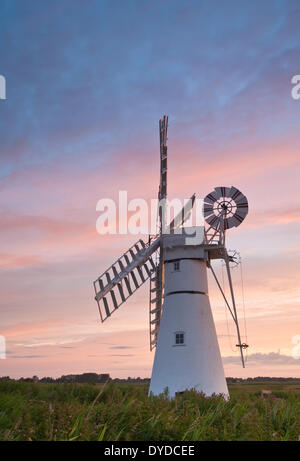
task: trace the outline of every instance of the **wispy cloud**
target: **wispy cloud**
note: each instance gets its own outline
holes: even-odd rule
[[[266,365],[266,366],[271,365],[285,366],[288,365],[300,366],[300,360],[297,360],[291,356],[283,355],[279,353],[272,352],[267,354],[259,353],[251,354],[246,357],[246,362],[247,366]],[[224,364],[236,364],[240,363],[240,356],[227,356],[222,358]]]
[[[130,346],[112,346],[108,348],[111,349],[131,349],[135,347]]]
[[[132,354],[110,354],[111,357],[134,357],[134,355]]]
[[[26,343],[17,343],[16,346],[22,346],[26,348],[39,348],[45,346],[62,346],[66,344],[80,343],[81,342],[85,340],[85,336],[81,338],[70,338],[66,340],[46,341],[42,342]]]
[[[11,355],[10,358],[13,359],[31,359],[44,358],[47,356],[41,355]]]
[[[9,269],[26,268],[36,266],[37,266],[43,263],[40,257],[36,255],[26,255],[6,254],[2,254],[4,253],[0,254],[0,269]]]

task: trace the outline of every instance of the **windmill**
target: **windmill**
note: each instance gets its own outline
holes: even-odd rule
[[[248,203],[246,198],[236,187],[217,187],[204,198],[203,212],[206,225],[201,227],[182,227],[189,217],[195,202],[195,193],[187,202],[179,214],[167,225],[166,220],[167,178],[167,139],[168,117],[164,116],[159,122],[160,144],[160,173],[158,221],[158,233],[146,242],[140,239],[111,265],[94,283],[95,295],[102,323],[106,320],[143,284],[150,278],[149,313],[150,337],[150,350],[156,349],[149,392],[159,396],[167,387],[170,398],[187,389],[194,389],[207,395],[222,394],[227,398],[229,396],[208,294],[207,269],[211,270],[236,327],[238,341],[237,346],[240,351],[243,368],[245,364],[243,351],[249,345],[242,343],[231,275],[230,264],[235,262],[235,257],[225,247],[225,237],[228,229],[239,226],[248,213]],[[218,259],[224,260],[230,289],[230,301],[228,301],[211,262]],[[192,240],[191,235],[201,235],[201,239]]]

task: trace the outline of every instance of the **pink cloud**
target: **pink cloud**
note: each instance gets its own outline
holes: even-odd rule
[[[29,322],[18,322],[1,329],[1,334],[8,338],[17,339],[28,337],[32,338],[32,336],[39,335],[49,331],[50,330],[55,330],[59,328],[65,327],[69,325],[67,321],[59,320],[52,321],[48,320],[49,321]]]
[[[19,255],[7,254],[0,254],[0,269],[13,269],[20,268],[33,267],[33,266],[41,264],[41,260],[38,256],[34,255],[22,255],[24,256]]]

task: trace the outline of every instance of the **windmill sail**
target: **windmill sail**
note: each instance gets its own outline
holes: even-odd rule
[[[190,199],[189,199],[180,212],[176,215],[167,228],[167,233],[168,233],[175,230],[184,224],[189,218],[191,214],[194,204],[196,195],[194,193]]]
[[[160,238],[158,238],[149,245],[148,245],[141,239],[132,246],[94,282],[95,298],[98,304],[101,320],[103,322],[117,309],[157,270],[152,255],[158,249],[160,242]]]
[[[157,263],[150,279],[149,313],[150,345],[150,350],[156,347],[162,310],[164,283],[164,272],[162,238],[160,240],[159,246],[157,249],[155,262]],[[159,201],[158,213],[159,217],[159,225],[160,237],[161,237],[166,228],[166,210],[167,188],[167,164],[168,154],[167,141],[168,117],[164,116],[159,122],[160,148],[160,180],[158,197]]]

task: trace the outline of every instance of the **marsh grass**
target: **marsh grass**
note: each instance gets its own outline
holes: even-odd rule
[[[169,441],[173,440],[186,441],[209,440],[298,440],[300,432],[300,393],[292,390],[277,389],[272,396],[261,398],[259,386],[231,385],[231,399],[227,402],[220,396],[206,397],[193,391],[185,392],[169,402],[165,395],[147,398],[147,386],[142,385],[110,383],[106,385],[23,383],[25,382],[1,381],[0,386],[0,440],[56,440],[77,441],[81,440],[108,441]]]

